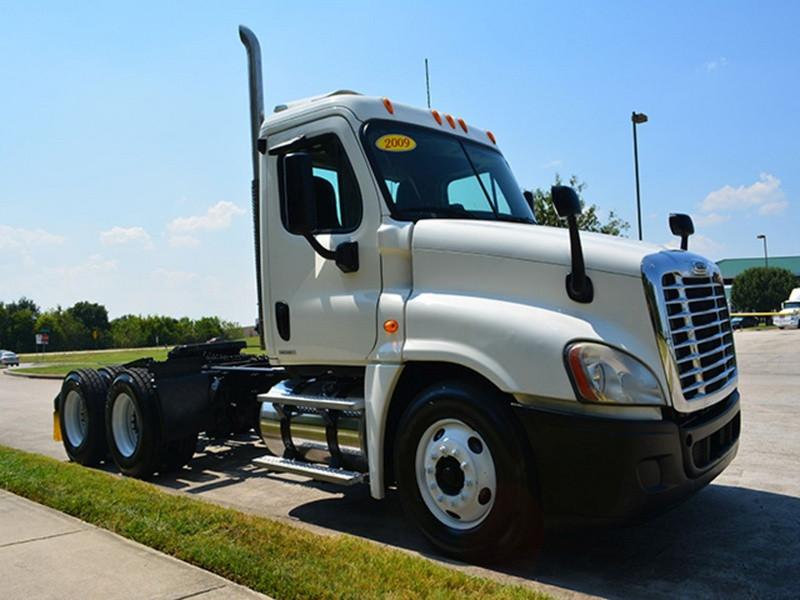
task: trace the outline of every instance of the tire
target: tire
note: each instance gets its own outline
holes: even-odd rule
[[[182,439],[169,442],[166,446],[164,452],[164,471],[168,472],[180,470],[184,466],[191,460],[196,450],[198,438],[198,434],[194,433]]]
[[[160,427],[158,400],[152,376],[147,369],[131,368],[124,369],[117,374],[109,390],[105,413],[105,421],[109,452],[114,461],[122,473],[129,476],[142,479],[150,478],[162,465],[162,434]]]
[[[97,371],[101,378],[106,382],[106,386],[109,387],[117,375],[124,370],[124,367],[118,366],[105,366],[98,369]]]
[[[64,379],[58,401],[59,424],[62,434],[63,445],[70,460],[85,466],[95,466],[108,456],[105,431],[105,420],[106,386],[96,370],[88,369],[81,369],[69,373]]]
[[[402,503],[406,512],[418,525],[429,541],[444,554],[469,562],[489,563],[506,558],[526,545],[538,551],[542,538],[542,514],[536,499],[534,478],[529,462],[527,445],[517,427],[507,400],[496,390],[487,386],[450,381],[430,387],[418,394],[401,419],[394,448],[395,470]]]

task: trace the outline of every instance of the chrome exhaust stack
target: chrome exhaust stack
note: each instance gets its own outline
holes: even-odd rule
[[[252,167],[253,175],[251,186],[254,233],[256,275],[258,310],[258,331],[261,349],[265,349],[262,283],[260,232],[260,208],[259,156],[258,145],[260,130],[264,120],[263,88],[260,45],[254,33],[247,27],[239,25],[239,35],[242,43],[245,47],[248,58],[248,79],[249,93]]]

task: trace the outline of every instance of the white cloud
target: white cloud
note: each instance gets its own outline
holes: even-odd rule
[[[710,72],[726,67],[728,63],[727,59],[724,57],[720,57],[711,60],[705,63],[705,67],[708,72]]]
[[[184,248],[192,248],[197,247],[200,243],[198,239],[192,236],[186,235],[172,235],[169,239],[169,245],[173,247]]]
[[[101,243],[105,245],[123,245],[133,243],[140,244],[148,248],[152,247],[152,242],[149,234],[141,227],[136,226],[127,228],[116,226],[109,230],[101,232],[100,237]]]
[[[712,226],[729,221],[731,217],[728,215],[711,212],[712,213],[705,214],[693,215],[693,220],[695,224],[703,227]]]
[[[223,229],[229,227],[233,217],[245,213],[244,209],[229,201],[220,201],[208,209],[204,215],[199,215],[187,217],[180,217],[173,220],[168,226],[168,231],[173,235],[199,231],[209,231]]]
[[[96,254],[92,254],[85,262],[75,265],[63,267],[58,267],[46,269],[50,272],[60,276],[67,280],[75,282],[87,277],[92,279],[102,275],[106,275],[117,270],[118,262],[113,259],[105,259],[102,255]]]
[[[542,165],[541,166],[542,169],[551,169],[556,168],[562,165],[562,161],[557,159],[556,160],[552,160]]]
[[[743,210],[756,207],[761,215],[775,215],[780,213],[789,205],[781,188],[781,181],[773,175],[766,173],[761,173],[758,180],[749,186],[742,185],[735,188],[730,185],[726,185],[719,189],[709,193],[701,203],[700,207],[703,212],[710,213],[722,210]]]
[[[0,225],[0,250],[31,250],[43,246],[48,246],[63,243],[64,237],[59,235],[53,234],[40,228],[34,229],[16,228],[4,225]]]
[[[695,234],[689,238],[689,251],[708,257],[712,259],[716,259],[722,255],[726,246],[706,236],[699,234]],[[665,244],[667,247],[676,249],[680,248],[680,242],[674,239]]]

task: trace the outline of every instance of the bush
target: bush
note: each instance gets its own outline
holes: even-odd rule
[[[734,279],[731,294],[731,300],[734,310],[748,312],[768,312],[779,310],[782,302],[788,298],[791,291],[796,286],[796,280],[793,274],[785,269],[770,267],[758,267],[745,270]]]

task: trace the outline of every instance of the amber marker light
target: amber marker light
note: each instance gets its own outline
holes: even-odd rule
[[[468,132],[468,128],[466,123],[463,118],[459,118],[458,121],[458,123],[464,132],[466,133]]]
[[[431,113],[437,123],[441,126],[443,122],[440,114],[437,110],[433,109],[435,110],[431,110]]]
[[[496,145],[496,139],[494,135],[491,131],[486,131],[486,134],[493,144]]]
[[[448,123],[451,127],[451,128],[455,129],[456,125],[454,118],[451,115],[447,114],[444,116]]]
[[[394,108],[392,103],[389,99],[384,97],[382,100],[383,105],[390,114],[394,114]]]
[[[396,333],[399,329],[399,324],[397,320],[393,319],[390,319],[385,321],[383,325],[384,329],[387,333],[392,334]]]
[[[592,401],[597,401],[597,396],[587,377],[582,364],[580,353],[581,349],[577,346],[570,349],[568,353],[568,362],[577,388],[580,394],[585,400]]]

